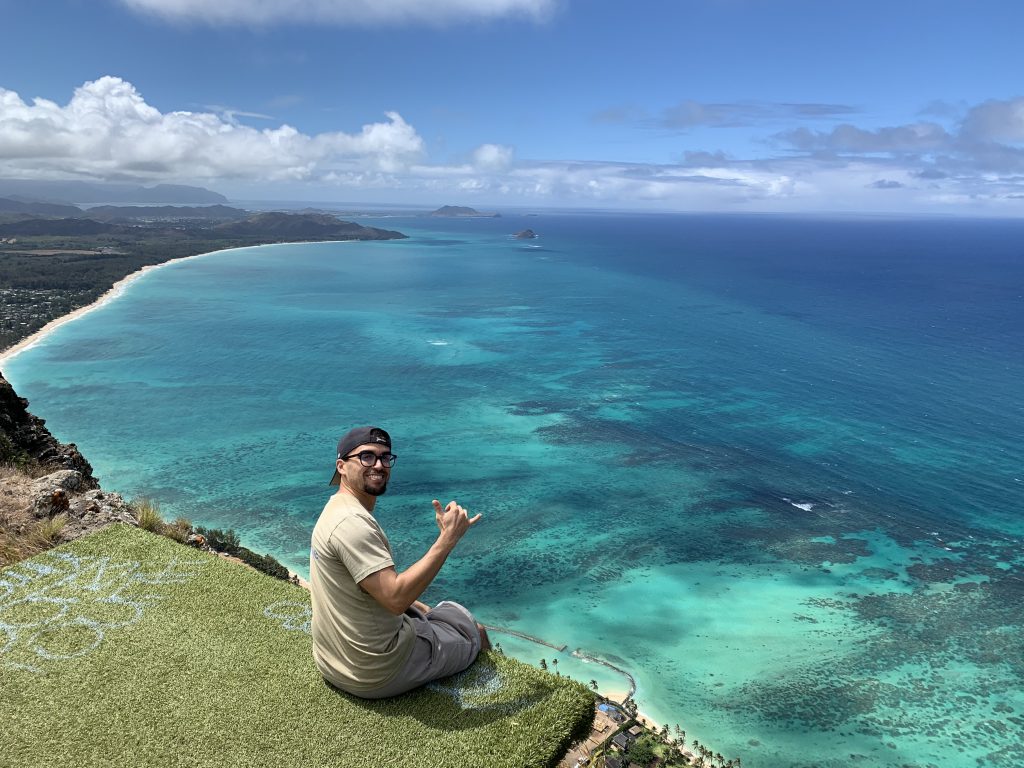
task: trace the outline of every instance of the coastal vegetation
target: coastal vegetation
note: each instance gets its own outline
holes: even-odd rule
[[[141,529],[167,537],[183,544],[187,544],[206,551],[227,555],[257,570],[273,577],[298,583],[298,577],[293,575],[289,570],[270,554],[260,554],[242,545],[240,537],[234,529],[220,529],[195,526],[187,519],[181,516],[170,522],[164,520],[156,503],[148,499],[141,499],[133,502],[132,509]]]

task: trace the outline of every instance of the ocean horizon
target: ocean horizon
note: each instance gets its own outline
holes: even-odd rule
[[[4,364],[4,374],[60,441],[76,442],[107,490],[158,501],[165,516],[238,531],[244,544],[307,574],[310,532],[327,498],[336,441],[351,425],[373,423],[390,430],[399,459],[377,511],[402,569],[421,557],[435,536],[431,499],[455,499],[484,518],[467,534],[424,598],[460,600],[484,622],[568,647],[563,654],[498,632],[504,651],[533,664],[558,659],[558,670],[609,692],[627,689],[620,674],[569,655],[575,648],[630,671],[641,710],[751,768],[1024,765],[1023,519],[1024,456],[1024,221],[647,214],[537,214],[475,219],[388,218],[387,226],[411,235],[405,241],[287,244],[224,251],[152,269],[98,309],[57,329]],[[534,241],[511,236],[527,227],[540,234]]]

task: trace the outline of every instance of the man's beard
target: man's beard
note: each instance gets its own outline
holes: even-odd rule
[[[388,479],[385,475],[380,481],[368,479],[364,477],[364,492],[372,496],[379,496],[386,493]]]

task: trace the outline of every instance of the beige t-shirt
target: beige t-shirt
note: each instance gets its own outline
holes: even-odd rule
[[[369,575],[395,564],[388,539],[376,520],[351,494],[341,491],[330,498],[319,518],[312,535],[310,570],[311,579],[313,656],[319,670],[326,679],[342,689],[355,693],[372,691],[387,683],[405,664],[414,646],[415,632],[411,620],[405,615],[394,616],[357,584]]]

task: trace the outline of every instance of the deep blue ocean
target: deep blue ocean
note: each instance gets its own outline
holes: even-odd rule
[[[496,633],[505,650],[531,663],[558,658],[558,670],[613,693],[627,686],[613,671],[571,657],[577,648],[632,671],[641,709],[751,768],[1024,766],[1024,517],[1024,226],[1022,222],[547,213],[489,219],[365,218],[360,222],[406,232],[405,241],[264,246],[197,257],[147,273],[120,296],[4,364],[4,373],[60,439],[77,443],[109,490],[158,500],[165,515],[238,530],[244,543],[307,573],[309,534],[327,497],[337,437],[354,424],[375,423],[391,431],[399,459],[377,511],[403,568],[424,553],[436,533],[430,499],[456,500],[485,517],[465,538],[425,597],[462,600],[485,622],[569,646],[562,654]],[[529,226],[537,240],[510,237]]]

